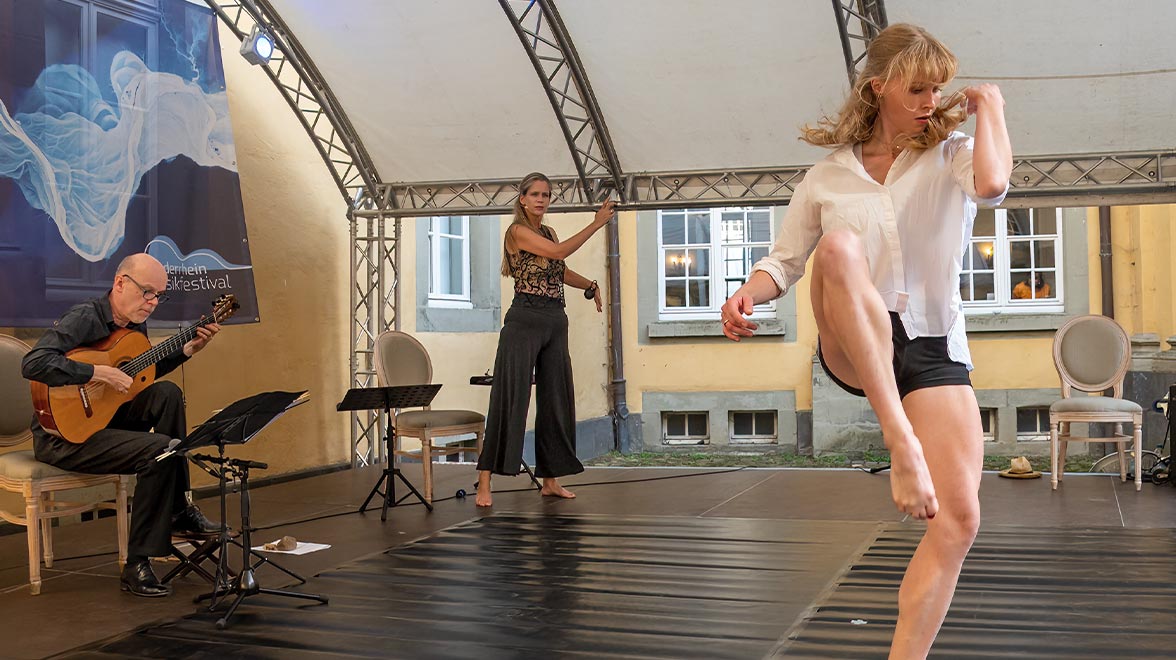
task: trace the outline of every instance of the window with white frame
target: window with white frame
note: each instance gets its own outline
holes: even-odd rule
[[[1053,208],[1033,209],[981,209],[977,215],[971,241],[965,251],[960,281],[960,292],[966,313],[980,314],[987,313],[1064,312],[1063,283],[1061,209]]]
[[[472,308],[470,289],[470,237],[468,216],[431,217],[429,236],[430,253],[429,306]]]
[[[776,444],[778,436],[776,411],[730,411],[729,416],[730,440],[731,444]]]
[[[658,215],[659,265],[659,309],[661,319],[717,319],[722,305],[746,280],[754,263],[770,252],[773,237],[772,212],[767,208],[727,208],[723,209],[680,210],[660,211]],[[757,313],[775,311],[775,301],[755,307]]]
[[[692,445],[707,444],[709,437],[709,414],[705,412],[662,412],[662,435],[664,444],[679,444]]]

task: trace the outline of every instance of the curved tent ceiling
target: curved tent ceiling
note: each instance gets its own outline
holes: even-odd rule
[[[1010,134],[1016,155],[1060,154],[1170,149],[1176,146],[1176,42],[1171,33],[1176,21],[1176,3],[1169,0],[1089,0],[1062,2],[1025,2],[1021,0],[987,0],[983,2],[928,2],[921,0],[886,0],[889,22],[919,22],[953,49],[962,64],[957,80],[962,85],[985,81],[999,84],[1005,97]]]
[[[836,109],[848,88],[835,13],[828,0],[565,0],[557,5],[596,96],[624,174],[810,165],[825,152],[797,141],[798,127]],[[527,54],[500,4],[491,0],[435,0],[426,2],[269,0],[331,87],[384,182],[511,180],[536,169],[558,177],[577,173],[553,110]],[[1176,145],[1170,110],[1176,105],[1176,41],[1167,33],[1176,21],[1176,3],[1165,0],[1072,0],[1068,2],[885,0],[889,22],[919,23],[944,40],[962,60],[957,86],[982,80],[1001,84],[1016,156],[1091,154],[1172,150]],[[511,2],[520,14],[526,1]]]

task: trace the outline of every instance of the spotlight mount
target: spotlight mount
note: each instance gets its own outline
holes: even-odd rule
[[[269,62],[275,50],[274,40],[261,24],[257,22],[254,26],[249,35],[242,43],[239,52],[250,64],[261,65]]]

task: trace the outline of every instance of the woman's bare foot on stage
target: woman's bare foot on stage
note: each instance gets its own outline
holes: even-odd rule
[[[542,496],[557,497],[567,499],[574,499],[576,495],[559,484],[556,479],[552,478],[543,480],[543,486],[540,492]]]
[[[492,506],[492,498],[490,482],[490,471],[480,471],[478,476],[477,489],[475,501],[476,506],[481,507],[488,507]]]

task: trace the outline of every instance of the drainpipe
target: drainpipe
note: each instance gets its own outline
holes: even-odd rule
[[[1111,234],[1111,209],[1107,206],[1099,206],[1099,224],[1100,246],[1099,252],[1101,268],[1102,314],[1110,318],[1114,318],[1114,305]]]
[[[1114,304],[1112,258],[1111,223],[1111,210],[1109,206],[1099,206],[1099,226],[1100,244],[1099,251],[1101,270],[1102,315],[1114,319]],[[1104,456],[1112,449],[1112,445],[1105,443],[1100,443]],[[1107,396],[1113,396],[1113,388],[1103,393]],[[1111,431],[1111,425],[1107,424],[1105,430]],[[1103,433],[1109,435],[1109,431]]]
[[[609,344],[611,377],[610,386],[612,402],[611,410],[613,426],[614,450],[619,451],[627,450],[632,446],[627,423],[629,415],[626,393],[626,381],[624,376],[623,341],[620,286],[619,226],[615,211],[606,228],[609,289]]]

